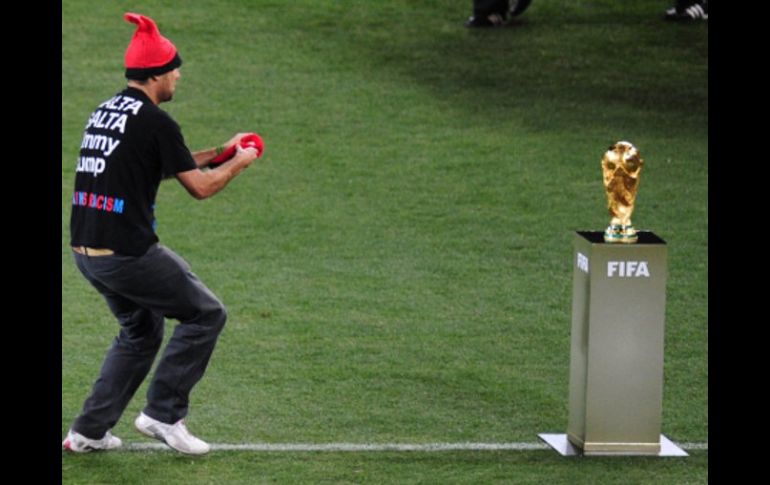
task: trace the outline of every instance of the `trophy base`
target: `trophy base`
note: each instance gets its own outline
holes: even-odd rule
[[[611,225],[604,231],[604,241],[608,243],[621,243],[630,244],[638,242],[638,236],[637,232],[632,225]]]
[[[562,456],[647,456],[670,457],[685,457],[690,455],[686,451],[661,434],[659,451],[650,452],[646,451],[630,451],[626,450],[622,451],[604,452],[599,451],[597,452],[586,451],[570,442],[566,434],[551,434],[541,433],[537,436]]]

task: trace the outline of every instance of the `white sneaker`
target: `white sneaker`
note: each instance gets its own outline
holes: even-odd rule
[[[185,454],[200,455],[210,452],[210,445],[191,434],[187,429],[184,420],[180,420],[176,423],[172,425],[161,422],[150,417],[142,412],[136,419],[134,423],[137,430],[142,433],[166,443],[170,447]]]
[[[98,450],[108,450],[117,448],[121,446],[122,442],[120,438],[111,435],[110,431],[106,432],[103,438],[96,440],[88,438],[76,432],[70,430],[62,444],[62,449],[72,452],[81,453],[85,453]]]

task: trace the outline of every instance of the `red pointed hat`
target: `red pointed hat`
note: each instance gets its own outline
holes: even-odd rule
[[[161,35],[155,22],[151,19],[143,15],[132,13],[127,13],[123,16],[128,22],[136,24],[137,28],[130,42],[125,54],[126,77],[130,79],[145,79],[150,76],[159,75],[181,66],[182,61],[173,42]]]

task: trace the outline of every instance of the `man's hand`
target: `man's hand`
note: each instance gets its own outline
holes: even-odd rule
[[[241,173],[245,168],[249,167],[258,156],[258,152],[256,148],[250,147],[244,149],[240,145],[236,145],[236,151],[234,157],[226,163],[231,163],[236,167],[233,175],[235,176]]]
[[[227,148],[224,147],[217,149],[217,155],[209,161],[209,167],[215,167],[232,158],[235,154],[237,147],[245,148],[254,147],[257,151],[257,157],[261,156],[264,148],[264,144],[260,136],[255,133],[248,133],[236,140],[236,143]]]
[[[243,137],[250,134],[251,133],[248,132],[244,133],[239,133],[235,135],[229,140],[225,143],[223,145],[224,148],[227,149],[239,142]]]

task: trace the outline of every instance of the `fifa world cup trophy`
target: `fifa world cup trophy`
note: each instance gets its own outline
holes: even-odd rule
[[[605,242],[612,243],[635,243],[638,238],[637,233],[632,224],[631,217],[634,208],[639,182],[639,175],[644,162],[635,146],[625,141],[620,141],[610,146],[601,160],[604,186],[608,201],[608,209],[611,216],[610,224],[604,235]]]

